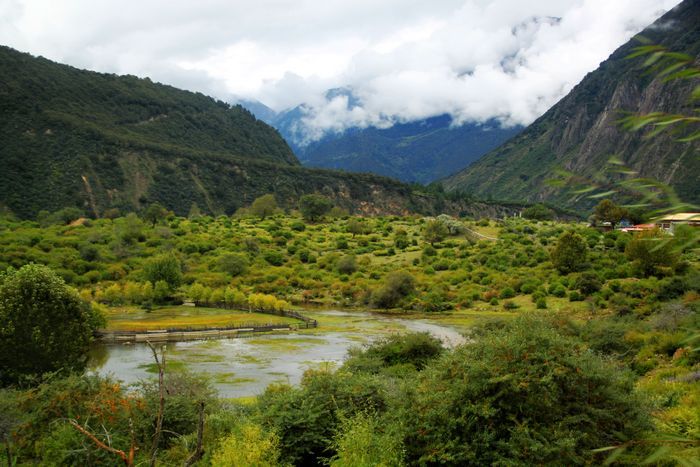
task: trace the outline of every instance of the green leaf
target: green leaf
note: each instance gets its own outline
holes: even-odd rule
[[[623,453],[626,449],[625,447],[619,447],[619,448],[615,450],[608,456],[604,462],[604,465],[610,465],[616,461]]]
[[[689,142],[697,139],[700,138],[700,130],[699,130],[686,137],[678,139],[677,141],[682,142]]]
[[[583,188],[571,192],[574,194],[583,194],[591,192],[599,188],[595,186],[590,186]]]
[[[589,198],[594,199],[602,198],[605,197],[610,196],[617,193],[617,191],[613,190],[608,191],[604,192],[589,196]]]

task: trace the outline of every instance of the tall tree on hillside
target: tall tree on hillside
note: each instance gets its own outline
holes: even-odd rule
[[[597,221],[604,222],[610,222],[612,229],[624,218],[628,215],[627,209],[619,206],[610,200],[608,199],[603,199],[594,209],[594,216]]]
[[[425,240],[432,245],[437,242],[441,241],[447,236],[449,232],[445,224],[438,219],[428,221],[423,230],[423,236]]]
[[[300,197],[299,206],[300,210],[304,219],[314,222],[318,220],[326,214],[332,208],[332,204],[331,200],[324,196],[319,194],[308,194]]]
[[[277,208],[277,203],[273,194],[267,194],[261,196],[254,200],[251,206],[251,210],[253,214],[263,219],[273,214]]]
[[[168,210],[161,205],[161,204],[156,202],[149,205],[147,209],[144,211],[143,216],[144,220],[151,223],[153,227],[160,221],[164,219],[168,216]]]
[[[555,247],[551,253],[551,260],[555,267],[560,273],[565,274],[579,270],[582,268],[587,256],[587,247],[586,242],[580,235],[573,231],[567,231],[560,236]]]

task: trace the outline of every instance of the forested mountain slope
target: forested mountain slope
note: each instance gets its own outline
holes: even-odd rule
[[[240,106],[232,106],[197,93],[184,91],[131,76],[119,76],[76,69],[0,46],[0,206],[23,218],[32,217],[42,210],[52,211],[65,207],[76,206],[97,217],[112,208],[128,211],[137,210],[152,202],[159,202],[181,215],[186,214],[195,202],[202,211],[214,214],[231,213],[264,193],[275,193],[279,204],[288,207],[295,206],[300,195],[318,191],[332,198],[336,204],[354,211],[370,213],[406,213],[413,210],[433,212],[437,199],[414,193],[411,187],[383,177],[303,168],[278,132]]]
[[[604,170],[611,157],[616,156],[643,177],[652,177],[674,187],[684,201],[700,203],[700,162],[697,139],[694,143],[679,143],[677,135],[663,134],[645,139],[646,132],[628,132],[617,124],[624,111],[637,112],[659,111],[693,113],[690,96],[695,83],[688,80],[663,81],[644,71],[641,66],[644,59],[627,59],[639,42],[633,39],[613,53],[598,69],[588,75],[563,99],[521,133],[494,150],[466,169],[441,181],[447,191],[463,191],[479,196],[505,200],[546,201],[570,208],[586,209],[596,201],[583,194],[575,194],[575,185],[557,186],[546,182],[557,177],[558,170],[562,169],[588,180],[603,178],[603,189],[619,180],[620,175]],[[643,31],[642,35],[653,43],[697,57],[700,53],[700,2],[687,0]]]

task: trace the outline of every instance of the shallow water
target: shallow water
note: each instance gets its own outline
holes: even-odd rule
[[[208,374],[212,379],[214,386],[222,397],[231,398],[258,395],[270,384],[277,382],[298,384],[305,370],[326,365],[339,366],[345,358],[350,347],[361,345],[389,332],[427,331],[439,338],[449,347],[464,342],[464,338],[453,328],[432,323],[428,319],[413,320],[380,316],[362,312],[324,311],[306,313],[311,317],[318,319],[321,326],[315,333],[302,332],[213,340],[203,340],[167,343],[166,350],[167,361],[175,368],[186,368],[192,371]],[[154,377],[153,353],[145,343],[131,344],[99,344],[93,349],[90,364],[90,369],[104,375],[110,374],[128,384]],[[324,321],[332,322],[331,330],[324,332]]]

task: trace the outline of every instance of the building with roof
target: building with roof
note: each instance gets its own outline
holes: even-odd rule
[[[655,225],[663,229],[672,233],[677,225],[688,225],[694,227],[700,227],[700,213],[696,212],[686,212],[684,213],[676,213],[667,215],[655,221]]]

